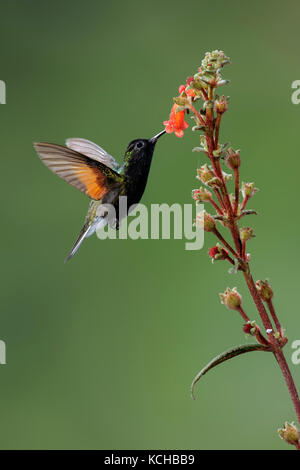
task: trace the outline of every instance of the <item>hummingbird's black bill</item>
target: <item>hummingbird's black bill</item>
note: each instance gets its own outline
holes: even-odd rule
[[[152,143],[156,143],[159,138],[166,133],[166,130],[164,130],[162,131],[150,139],[151,144]]]

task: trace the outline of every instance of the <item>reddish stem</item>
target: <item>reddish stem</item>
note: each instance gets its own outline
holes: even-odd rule
[[[209,201],[215,209],[216,211],[219,215],[223,215],[223,212],[211,197]]]
[[[244,271],[243,274],[252,297],[259,313],[265,329],[269,331],[267,334],[270,342],[273,346],[277,347],[277,343],[273,335],[273,330],[272,325],[262,301],[260,296],[258,292],[248,266],[248,270]]]
[[[297,390],[292,376],[290,371],[286,360],[282,350],[278,348],[278,350],[274,352],[275,357],[279,365],[284,377],[286,383],[297,415],[298,421],[300,424],[300,402]]]
[[[201,115],[191,103],[189,103],[189,108],[194,114],[198,120],[199,122],[197,123],[203,126],[207,125],[206,124],[202,116]]]
[[[223,237],[219,231],[218,231],[216,227],[213,232],[218,238],[225,247],[233,254],[235,258],[238,258],[238,256],[236,252],[234,250]]]
[[[277,331],[281,334],[282,332],[282,328],[278,318],[275,311],[272,300],[270,299],[267,303],[268,307],[274,322],[276,326]]]
[[[235,264],[233,259],[232,259],[228,254],[226,258],[233,266]]]
[[[241,208],[241,212],[243,211],[249,199],[249,196],[245,196],[245,197],[242,203]]]
[[[247,315],[241,306],[236,310],[240,313],[240,314],[246,323],[250,321],[249,317]]]
[[[235,198],[234,211],[234,215],[237,215],[238,208],[239,202],[239,168],[235,168],[237,169],[234,169],[235,187]]]
[[[222,114],[218,113],[217,112],[217,116],[215,126],[215,148],[219,147],[218,146],[219,138],[220,122],[221,123]]]
[[[242,246],[241,241],[239,235],[239,231],[235,223],[234,223],[230,225],[230,229],[235,245],[236,248],[239,255],[241,255],[242,250]]]
[[[218,189],[217,188],[213,188],[214,191],[216,196],[217,197],[220,204],[223,210],[223,211],[227,209],[225,207],[220,193]]]
[[[242,256],[242,259],[245,260],[246,260],[246,255],[245,251],[246,247],[246,241],[243,240],[242,243],[242,254],[241,252]]]

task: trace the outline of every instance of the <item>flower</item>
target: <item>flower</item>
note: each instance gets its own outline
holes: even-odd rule
[[[242,187],[241,191],[244,198],[249,198],[253,196],[258,190],[259,189],[254,187],[254,183],[246,182],[242,182]]]
[[[191,76],[187,78],[186,83],[188,87],[194,80],[194,77]]]
[[[250,239],[255,237],[253,229],[249,227],[245,227],[241,228],[239,232],[240,232],[240,236],[241,240],[246,242],[250,240]]]
[[[193,190],[192,192],[192,196],[195,201],[198,202],[210,202],[212,198],[212,196],[211,192],[210,192],[204,188],[201,187],[201,188]]]
[[[183,131],[189,126],[187,122],[186,123],[184,119],[185,117],[185,110],[178,110],[179,106],[175,103],[171,109],[170,118],[168,121],[164,121],[163,123],[165,127],[167,133],[171,133],[174,132],[177,137],[183,137],[184,133]]]
[[[215,100],[214,104],[214,108],[217,113],[222,114],[227,111],[228,107],[228,103],[229,97],[225,98],[225,97],[223,94],[220,98]]]
[[[193,77],[189,77],[187,80],[187,81],[186,85],[180,85],[179,90],[179,94],[185,93],[187,96],[191,97],[195,97],[196,95],[195,91],[189,86],[192,81],[193,81]]]
[[[216,245],[211,248],[210,249],[208,253],[211,258],[213,263],[216,260],[224,260],[228,258],[228,252],[219,244]]]
[[[258,328],[255,322],[256,321],[248,321],[248,322],[244,324],[243,329],[244,333],[250,335],[254,336],[256,333]]]
[[[256,287],[262,299],[267,302],[271,300],[273,297],[273,291],[267,279],[266,281],[259,280],[257,281],[256,282]]]
[[[221,303],[227,306],[229,309],[238,310],[240,309],[242,301],[240,294],[238,293],[236,288],[231,289],[227,288],[224,293],[220,294]]]
[[[298,430],[293,421],[292,423],[285,422],[285,424],[283,428],[278,429],[279,436],[287,442],[287,443],[298,446],[300,442],[300,435]]]
[[[238,169],[240,166],[241,162],[240,155],[240,151],[238,150],[234,151],[231,147],[227,149],[225,157],[225,162],[228,167],[232,170]]]
[[[196,218],[195,222],[197,226],[207,232],[214,232],[216,226],[214,218],[208,213],[204,210],[196,214]]]

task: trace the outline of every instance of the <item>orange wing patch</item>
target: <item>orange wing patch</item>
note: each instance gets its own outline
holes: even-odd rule
[[[109,188],[106,185],[106,177],[96,168],[91,167],[86,165],[81,165],[76,168],[75,173],[76,175],[86,188],[86,194],[88,195],[93,199],[99,200],[103,197],[109,192]]]
[[[55,144],[48,143],[36,142],[34,146],[40,158],[49,169],[67,182],[89,196],[93,199],[98,200],[102,199],[113,187],[117,186],[122,187],[124,183],[123,177],[114,170],[100,161],[97,161],[72,149]]]

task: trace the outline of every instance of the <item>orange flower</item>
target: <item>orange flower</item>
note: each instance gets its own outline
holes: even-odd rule
[[[184,110],[176,112],[176,110],[179,106],[176,104],[174,104],[171,111],[169,121],[164,121],[165,128],[167,133],[171,133],[174,132],[177,137],[183,137],[184,133],[183,131],[190,125],[184,121],[185,116],[185,112]]]
[[[192,81],[187,82],[187,84],[185,85],[180,85],[179,90],[179,94],[186,93],[186,95],[191,97],[195,97],[195,92],[192,88],[188,88],[188,87],[191,82]],[[191,76],[188,80],[192,80]]]

